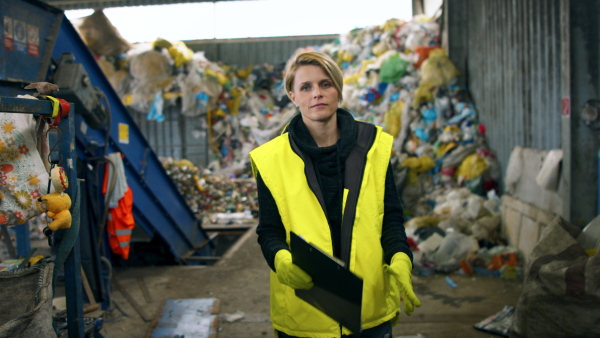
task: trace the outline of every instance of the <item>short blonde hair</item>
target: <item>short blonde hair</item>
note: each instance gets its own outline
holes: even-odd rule
[[[295,76],[299,67],[306,65],[314,65],[322,68],[332,81],[334,86],[338,92],[338,102],[342,102],[343,98],[342,92],[343,86],[343,78],[341,70],[335,61],[328,55],[322,52],[314,51],[310,51],[308,52],[301,52],[295,55],[287,64],[284,72],[286,93],[288,97],[293,88]]]

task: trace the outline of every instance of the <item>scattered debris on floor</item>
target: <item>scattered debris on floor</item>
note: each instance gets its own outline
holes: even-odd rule
[[[222,317],[226,322],[234,322],[242,319],[245,317],[245,313],[241,311],[237,311],[233,313],[223,314]]]
[[[509,336],[510,328],[512,324],[514,315],[515,307],[507,305],[499,312],[493,315],[474,325],[474,328],[485,332],[507,337]]]
[[[445,279],[448,285],[453,288],[457,288],[459,286],[448,276],[446,276]]]

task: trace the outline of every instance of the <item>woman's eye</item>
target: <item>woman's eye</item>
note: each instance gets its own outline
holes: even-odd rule
[[[327,88],[331,87],[331,84],[329,83],[325,83],[324,82],[323,87]]]
[[[303,86],[299,89],[303,91],[310,89],[309,88],[309,87],[305,85],[306,86]]]

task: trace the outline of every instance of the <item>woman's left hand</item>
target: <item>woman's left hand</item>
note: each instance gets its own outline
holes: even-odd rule
[[[421,306],[421,302],[414,293],[411,278],[412,263],[409,258],[405,253],[399,252],[394,255],[390,265],[385,265],[384,269],[393,276],[397,283],[399,290],[403,297],[404,301],[404,312],[410,316],[413,312],[415,307]]]

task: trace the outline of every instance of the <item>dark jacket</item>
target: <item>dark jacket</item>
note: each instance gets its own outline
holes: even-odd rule
[[[338,108],[337,115],[338,126],[340,130],[340,138],[335,145],[319,148],[302,121],[301,114],[297,114],[291,121],[287,129],[295,143],[302,152],[309,155],[315,165],[315,169],[325,201],[335,256],[340,259],[343,182],[345,167],[345,161],[356,142],[357,132],[357,123],[349,112]],[[269,266],[274,270],[274,259],[277,252],[282,249],[289,249],[286,242],[286,233],[274,199],[259,174],[257,180],[259,204],[259,223],[256,231],[261,249]],[[385,262],[389,264],[393,255],[399,252],[404,252],[412,259],[412,254],[408,244],[404,226],[403,209],[396,188],[391,163],[387,169],[384,206],[385,204],[381,242],[385,255]]]

